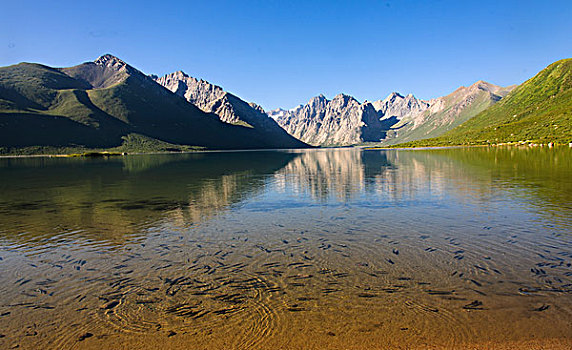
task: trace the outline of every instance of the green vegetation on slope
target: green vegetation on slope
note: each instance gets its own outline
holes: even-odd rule
[[[80,155],[92,153],[115,153],[119,154],[126,153],[158,153],[181,152],[191,152],[204,150],[204,147],[193,146],[173,144],[165,142],[138,134],[129,134],[122,137],[122,145],[111,148],[90,148],[82,146],[71,146],[67,147],[49,146],[32,146],[11,148],[9,147],[0,147],[0,155],[8,156],[23,155]]]
[[[448,131],[453,129],[494,104],[488,92],[482,91],[483,92],[475,96],[475,100],[469,105],[458,112],[454,110],[458,107],[453,101],[450,106],[443,110],[432,114],[427,110],[425,119],[422,125],[416,128],[404,131],[399,133],[399,138],[394,140],[390,139],[385,144],[393,144],[436,137],[440,136]],[[450,117],[454,114],[454,118]]]
[[[566,144],[572,141],[572,59],[565,59],[553,63],[535,76],[516,88],[507,96],[500,101],[451,131],[437,138],[415,141],[397,145],[403,147],[443,146],[452,145],[475,145],[504,143],[524,141],[539,143],[545,143],[554,142],[560,144]]]
[[[87,63],[71,68],[57,69],[37,64],[24,63],[0,68],[0,154],[16,154],[77,153],[89,151],[114,150],[134,152],[151,152],[171,150],[185,151],[199,148],[220,149],[255,148],[279,148],[287,146],[261,130],[221,122],[216,115],[206,113],[162,87],[150,78],[116,58],[110,57],[125,66],[121,67],[92,63]]]

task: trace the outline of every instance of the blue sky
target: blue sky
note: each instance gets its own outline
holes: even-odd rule
[[[291,108],[322,92],[329,98],[341,92],[355,96],[359,101],[380,99],[395,91],[426,99],[448,94],[461,85],[468,85],[480,79],[501,85],[519,84],[555,60],[572,57],[572,1],[344,1],[115,1],[4,1],[0,18],[0,65],[5,66],[23,61],[43,63],[54,66],[70,66],[94,59],[105,53],[112,53],[146,73],[160,75],[179,70],[217,84],[247,100],[257,102],[267,109],[280,107]]]

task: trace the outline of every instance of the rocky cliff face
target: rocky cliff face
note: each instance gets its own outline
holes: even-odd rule
[[[387,119],[394,118],[398,120],[402,120],[405,117],[415,116],[421,114],[431,106],[427,101],[419,100],[411,94],[409,94],[405,97],[396,92],[392,92],[386,99],[372,102],[372,104],[376,110],[382,113],[382,119]]]
[[[342,146],[368,142],[378,142],[383,138],[388,127],[382,119],[380,114],[370,102],[361,103],[352,97],[344,94],[340,94],[329,100],[322,95],[313,98],[305,105],[301,105],[289,111],[279,109],[267,113],[272,117],[289,133],[295,137],[311,145],[330,146]]]
[[[449,95],[427,101],[421,100],[412,95],[403,96],[395,92],[382,100],[360,103],[351,96],[340,94],[330,101],[322,95],[313,98],[306,105],[302,105],[290,110],[279,109],[268,112],[288,133],[309,144],[318,146],[339,145],[343,146],[371,142],[380,142],[384,144],[394,144],[407,141],[438,136],[474,116],[497,101],[510,92],[513,87],[503,88],[486,82],[480,81],[468,87],[462,87]]]
[[[216,114],[220,120],[226,123],[252,128],[266,134],[269,138],[273,138],[278,141],[286,147],[305,147],[308,146],[288,134],[271,118],[267,115],[261,107],[253,103],[247,103],[236,96],[223,90],[222,88],[201,79],[201,80],[191,77],[181,71],[178,71],[161,77],[155,78],[155,81],[169,90],[182,97],[205,112]]]

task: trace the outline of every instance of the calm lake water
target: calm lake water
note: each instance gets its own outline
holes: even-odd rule
[[[330,349],[512,347],[522,344],[551,344],[564,349],[572,346],[572,149],[475,148],[436,150],[366,150],[344,149],[297,151],[270,151],[128,156],[108,159],[42,158],[0,159],[0,348],[49,349],[94,348],[159,348],[219,349],[252,348]]]

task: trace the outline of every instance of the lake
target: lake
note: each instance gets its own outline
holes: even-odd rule
[[[210,349],[386,349],[521,348],[534,346],[558,349],[572,348],[572,150],[568,148],[484,148],[427,150],[381,150],[335,149],[292,151],[221,152],[166,155],[137,155],[99,159],[71,158],[0,158],[0,348],[46,349],[169,348]]]

